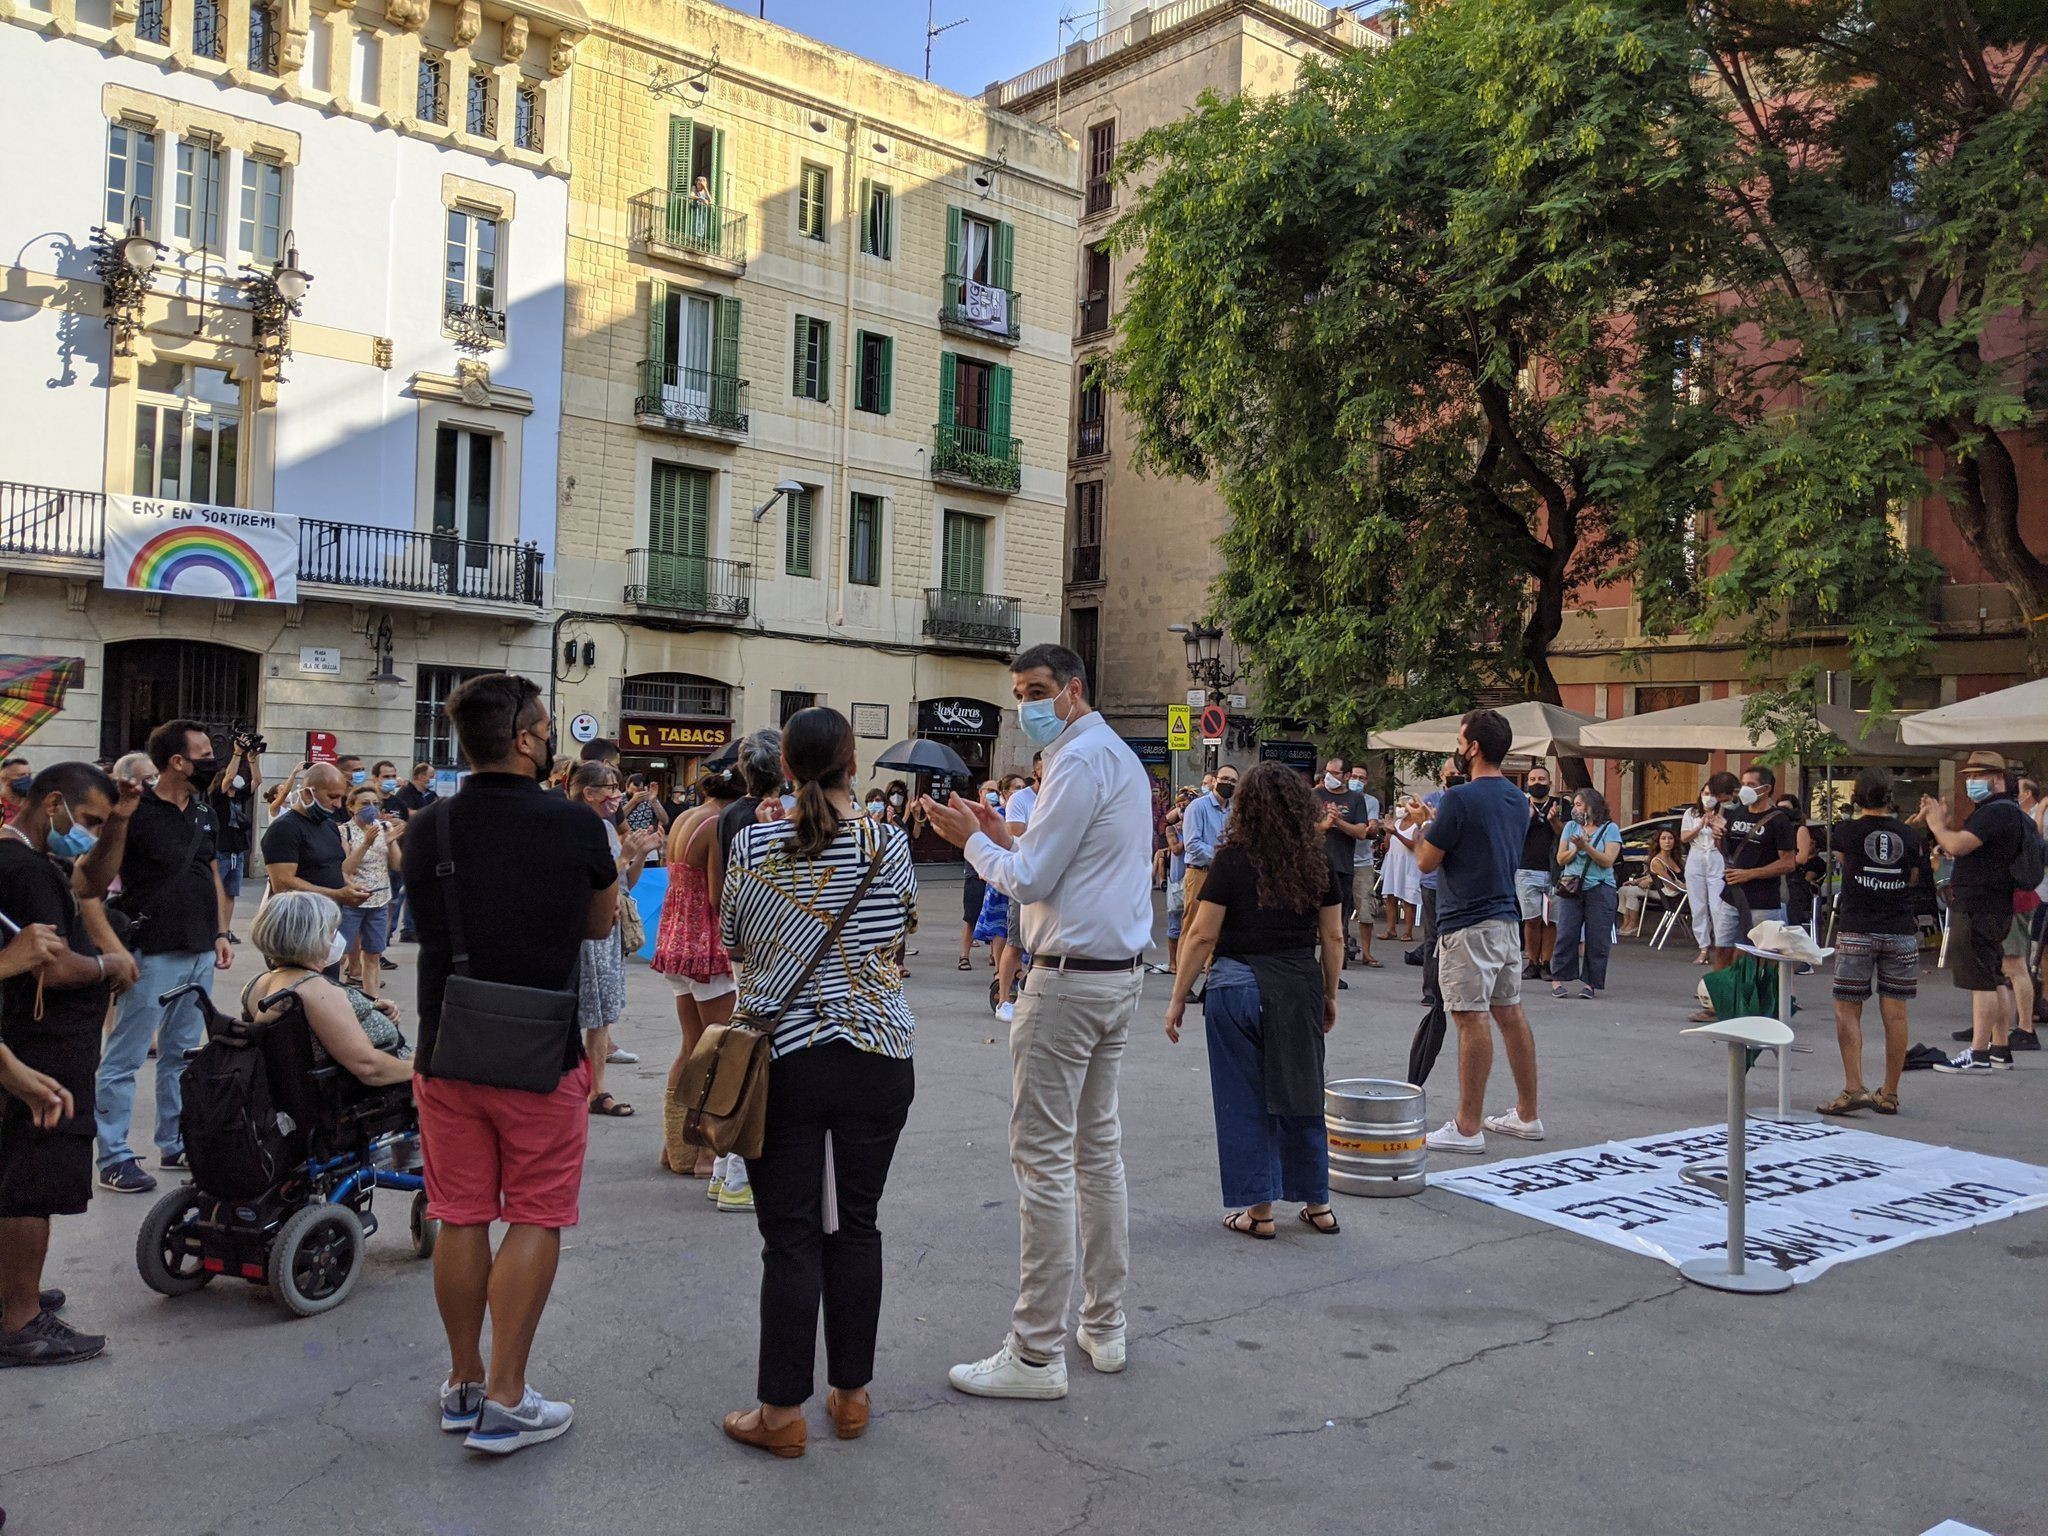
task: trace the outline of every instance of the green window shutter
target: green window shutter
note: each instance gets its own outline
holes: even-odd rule
[[[817,337],[817,352],[818,358],[816,399],[822,403],[829,402],[831,393],[830,386],[831,373],[830,356],[830,323],[823,321],[812,321]]]
[[[946,274],[957,275],[962,272],[962,211],[956,206],[949,206],[947,210],[947,221]]]
[[[946,511],[943,515],[941,585],[944,590],[953,591],[960,590],[958,578],[961,555],[961,518],[959,514]]]
[[[668,166],[668,185],[672,203],[677,199],[687,199],[692,185],[691,155],[693,136],[693,120],[680,116],[671,116],[669,127]]]
[[[945,514],[943,534],[943,585],[946,590],[967,593],[983,592],[984,568],[984,521],[977,517],[950,511]]]
[[[802,398],[806,393],[806,359],[809,325],[808,318],[799,314],[795,319],[793,348],[792,395]]]
[[[664,280],[655,279],[649,283],[649,308],[647,328],[647,348],[646,357],[649,363],[658,367],[669,362],[667,316],[668,286]]]
[[[1014,227],[1006,221],[995,224],[991,263],[991,274],[993,286],[1009,289],[1014,287]]]
[[[707,172],[714,205],[722,208],[724,204],[725,189],[724,184],[724,150],[725,130],[717,129],[712,132],[712,163]]]
[[[714,372],[724,377],[736,379],[740,371],[740,359],[742,303],[738,298],[722,297],[716,301],[715,323],[716,331],[713,365]]]
[[[958,354],[941,351],[939,425],[950,428],[956,424],[956,385],[958,361]]]
[[[981,594],[985,589],[985,547],[986,521],[978,516],[964,519],[967,530],[965,584],[960,590]]]
[[[859,215],[861,222],[860,248],[863,254],[876,254],[873,238],[872,204],[873,200],[873,181],[864,177],[860,183],[859,204]]]
[[[703,559],[708,553],[708,537],[710,486],[711,476],[704,471],[685,469],[680,471],[683,482],[682,522],[677,552],[692,558]]]
[[[708,547],[709,474],[673,464],[655,464],[652,478],[648,543],[651,550],[674,556],[703,558]]]
[[[672,465],[655,464],[651,484],[647,542],[649,550],[664,551],[672,548],[673,533],[678,519],[677,501],[679,493],[678,473]]]
[[[988,419],[991,442],[990,451],[999,455],[1006,453],[1011,431],[1012,369],[1003,365],[990,369]]]
[[[882,337],[881,343],[879,399],[875,404],[879,414],[890,414],[892,407],[893,379],[893,337]]]
[[[786,499],[785,534],[785,574],[808,578],[812,573],[812,492],[806,491],[789,495]]]

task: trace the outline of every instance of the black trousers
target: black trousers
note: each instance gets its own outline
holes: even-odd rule
[[[882,1245],[876,1216],[893,1154],[914,1096],[913,1064],[836,1042],[792,1052],[772,1062],[763,1152],[747,1161],[763,1248],[758,1396],[767,1405],[803,1404],[813,1392],[818,1319],[822,1300],[829,1384],[844,1391],[858,1390],[871,1381],[882,1289]],[[840,1228],[829,1236],[822,1229],[826,1133],[830,1132]]]

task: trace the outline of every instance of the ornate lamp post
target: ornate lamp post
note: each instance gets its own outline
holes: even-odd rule
[[[1209,703],[1222,703],[1227,689],[1241,677],[1241,672],[1223,659],[1224,629],[1219,625],[1210,625],[1198,622],[1169,625],[1169,631],[1181,635],[1186,651],[1186,664],[1190,677],[1203,691]],[[1205,770],[1213,771],[1217,765],[1220,748],[1205,748]]]
[[[103,286],[103,305],[106,312],[105,324],[113,331],[113,354],[117,357],[133,357],[135,340],[143,328],[143,310],[151,289],[154,272],[166,248],[148,236],[143,217],[132,209],[126,228],[95,226],[91,233],[92,267]]]
[[[279,259],[270,268],[244,267],[243,293],[250,307],[253,338],[263,369],[272,381],[281,380],[281,361],[290,355],[290,322],[300,314],[313,277],[300,268],[294,232],[286,231]]]

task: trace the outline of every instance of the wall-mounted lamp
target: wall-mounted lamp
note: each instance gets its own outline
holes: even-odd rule
[[[1000,151],[994,164],[985,166],[973,176],[973,183],[982,197],[986,198],[992,193],[999,173],[1007,170],[1006,151]]]
[[[770,497],[753,512],[753,521],[758,523],[777,502],[785,496],[803,493],[807,489],[805,485],[790,479],[784,479],[777,483]]]
[[[398,698],[406,687],[406,680],[395,671],[393,649],[393,630],[388,614],[383,617],[371,637],[373,660],[377,663],[368,680],[383,701],[390,702]]]
[[[149,237],[138,203],[132,201],[126,226],[95,226],[91,232],[92,268],[102,283],[106,325],[114,332],[114,356],[133,356],[133,342],[142,329],[143,312],[156,268],[166,248]]]
[[[244,267],[248,275],[243,281],[244,294],[250,306],[256,349],[273,363],[290,355],[290,321],[299,315],[313,278],[300,267],[294,231],[286,230],[279,258],[269,269]]]
[[[720,62],[718,50],[714,48],[708,63],[693,74],[671,80],[665,79],[659,71],[649,82],[650,93],[657,97],[688,91],[693,98],[700,102],[708,96],[710,78],[718,67]]]

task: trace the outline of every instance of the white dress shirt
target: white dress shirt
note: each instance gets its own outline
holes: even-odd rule
[[[1033,955],[1119,960],[1142,955],[1151,941],[1153,922],[1151,891],[1152,825],[1150,781],[1134,753],[1093,710],[1070,724],[1043,753],[1040,791],[1026,828],[1006,850],[978,830],[965,845],[965,858],[988,883],[1022,904],[1020,930],[1025,949]]]

